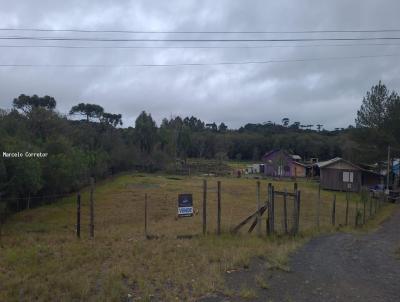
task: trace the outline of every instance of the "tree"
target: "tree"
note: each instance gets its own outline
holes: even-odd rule
[[[300,127],[301,123],[299,122],[294,122],[290,127],[290,128],[295,129],[300,129]]]
[[[137,118],[135,122],[135,127],[136,133],[138,137],[139,142],[141,151],[150,154],[153,148],[156,141],[157,129],[155,121],[152,119],[151,114],[148,114],[143,110]]]
[[[318,131],[321,131],[323,125],[321,124],[317,124],[316,126]]]
[[[218,126],[218,131],[221,132],[225,132],[228,128],[223,122]]]
[[[53,110],[56,106],[56,102],[54,98],[49,96],[40,97],[36,95],[30,96],[26,96],[28,95],[21,94],[19,97],[14,99],[13,102],[13,107],[16,109],[20,109],[25,113],[31,112],[33,109],[38,108],[42,108],[48,110]]]
[[[283,126],[288,127],[290,119],[289,121],[289,118],[286,117],[282,119],[282,122]]]
[[[217,132],[218,128],[215,122],[211,123],[207,123],[206,125],[207,129],[211,130],[213,132]]]
[[[69,113],[70,115],[79,114],[85,116],[88,123],[90,119],[95,118],[99,118],[99,119],[103,116],[104,112],[104,108],[100,106],[95,104],[84,103],[80,103],[77,105],[72,107]]]
[[[106,124],[112,125],[113,127],[117,127],[118,125],[122,125],[122,116],[123,115],[119,114],[103,113],[101,117],[101,122],[102,122]]]
[[[390,115],[390,111],[389,109],[393,110],[396,105],[399,101],[399,96],[394,90],[390,93],[386,86],[379,80],[379,83],[371,88],[371,91],[368,91],[366,95],[363,99],[361,107],[357,112],[356,127],[360,128],[364,127],[369,128],[373,128],[378,129],[383,127],[387,119]]]

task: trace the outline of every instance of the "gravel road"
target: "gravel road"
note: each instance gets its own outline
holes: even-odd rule
[[[243,287],[252,288],[256,293],[257,297],[239,297],[211,296],[200,301],[303,301],[311,302],[316,301],[361,301],[365,302],[388,301],[400,301],[400,260],[395,251],[400,248],[400,209],[397,209],[393,216],[383,224],[377,231],[364,235],[358,235],[342,233],[318,237],[313,239],[295,253],[290,260],[290,272],[272,271],[266,269],[265,264],[258,260],[253,262],[249,270],[231,274],[227,278],[228,287],[238,290]],[[255,276],[261,274],[265,279],[269,289],[261,289],[255,280]]]

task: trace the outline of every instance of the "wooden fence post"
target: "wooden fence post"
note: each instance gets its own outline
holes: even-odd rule
[[[318,192],[317,209],[317,214],[316,221],[317,229],[319,232],[320,228],[320,210],[321,194],[321,187],[320,182],[318,188]]]
[[[258,236],[261,236],[261,215],[260,210],[261,206],[260,195],[260,181],[257,181],[257,189],[256,193],[257,197],[257,212],[258,210],[257,219],[257,230]]]
[[[287,212],[287,190],[285,187],[284,194],[283,204],[284,218],[284,226],[285,234],[288,234],[288,229]]]
[[[94,237],[94,179],[92,176],[90,179],[90,238],[93,239]]]
[[[271,218],[271,202],[272,196],[271,198],[272,184],[270,183],[268,184],[267,195],[267,207],[268,211],[266,221],[266,231],[267,235],[270,235],[271,231],[270,226],[271,226],[270,222]]]
[[[355,218],[355,227],[357,227],[359,222],[358,219],[359,219],[358,214],[358,198],[356,199],[356,203]]]
[[[217,235],[220,235],[221,233],[221,181],[218,181],[217,184],[217,219]]]
[[[298,203],[297,198],[298,200],[298,193],[297,195],[298,190],[297,183],[294,183],[294,190],[293,207],[293,214],[292,231],[293,235],[297,234],[296,233],[297,223],[298,207]]]
[[[372,200],[370,192],[368,195],[369,205],[369,218],[371,218],[372,214]]]
[[[298,234],[300,229],[300,217],[301,201],[301,192],[299,191],[297,191],[297,213],[296,230],[296,234]]]
[[[345,224],[347,227],[348,223],[349,209],[349,193],[347,188],[346,195],[346,205],[345,220]]]
[[[147,202],[148,198],[147,193],[145,193],[144,208],[144,225],[145,237],[148,238],[147,226],[148,224],[148,206]]]
[[[78,192],[77,197],[77,225],[76,232],[77,238],[80,238],[81,224],[81,197],[80,192]]]
[[[362,195],[363,205],[363,226],[366,222],[366,204],[367,200],[366,196],[367,198],[366,192],[367,194],[366,190],[365,190]]]
[[[206,235],[207,229],[207,181],[205,178],[203,181],[203,235]]]
[[[336,195],[335,193],[333,198],[332,213],[332,225],[335,226],[336,214]]]
[[[275,213],[275,195],[274,186],[272,186],[271,189],[271,217],[270,221],[271,225],[270,229],[272,234],[276,233],[275,232]]]

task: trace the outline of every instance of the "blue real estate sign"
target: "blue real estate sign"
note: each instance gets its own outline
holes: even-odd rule
[[[179,194],[178,197],[178,217],[189,217],[193,216],[193,201],[192,194]]]

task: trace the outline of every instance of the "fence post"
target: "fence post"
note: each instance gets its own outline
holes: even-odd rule
[[[320,205],[321,199],[320,201],[321,197],[321,187],[320,182],[318,188],[318,192],[317,209],[317,214],[316,221],[318,232],[320,229]]]
[[[148,206],[147,202],[148,198],[147,193],[145,193],[144,212],[144,223],[145,237],[148,238],[147,226],[148,222],[147,224],[148,214]]]
[[[371,218],[372,214],[372,202],[371,193],[368,194],[369,206],[369,218]]]
[[[203,181],[203,235],[206,235],[207,229],[207,181],[205,178]]]
[[[301,192],[299,191],[297,191],[297,213],[296,230],[296,234],[298,234],[300,229],[300,217],[301,201]]]
[[[358,225],[358,197],[356,200],[356,204],[355,219],[355,227],[359,226]]]
[[[363,207],[363,225],[365,224],[366,220],[366,202],[367,200],[366,195],[367,197],[366,192],[367,194],[366,190],[364,190],[362,195]]]
[[[335,226],[336,214],[336,195],[335,193],[333,198],[332,213],[332,225]]]
[[[298,207],[298,203],[297,198],[298,200],[298,196],[297,191],[298,193],[297,184],[298,183],[294,183],[294,190],[293,207],[293,214],[292,231],[293,235],[297,234],[296,233],[297,223]]]
[[[258,236],[261,236],[261,216],[260,211],[259,213],[261,207],[260,200],[260,181],[257,181],[257,188],[256,192],[257,198],[257,212],[258,210],[257,219],[257,230]]]
[[[348,223],[349,209],[349,192],[347,188],[346,195],[346,207],[345,220],[345,224],[347,227]]]
[[[218,181],[217,184],[217,219],[217,235],[220,235],[221,233],[221,181]]]
[[[275,197],[274,186],[272,186],[271,189],[271,217],[270,221],[271,225],[270,229],[272,234],[276,233],[275,232],[274,226],[275,226],[275,208],[275,200],[274,202]]]
[[[77,238],[80,238],[81,224],[81,197],[80,192],[78,192],[77,197],[77,225],[76,232]]]
[[[268,184],[267,197],[267,203],[268,213],[266,220],[266,231],[267,235],[270,235],[271,231],[270,226],[271,226],[270,222],[271,218],[271,192],[272,184],[270,183]]]
[[[92,176],[90,179],[90,238],[93,239],[94,237],[94,195],[94,179]]]
[[[285,234],[289,233],[288,232],[288,228],[287,213],[287,190],[285,187],[284,194],[283,204],[284,216],[284,226]]]

